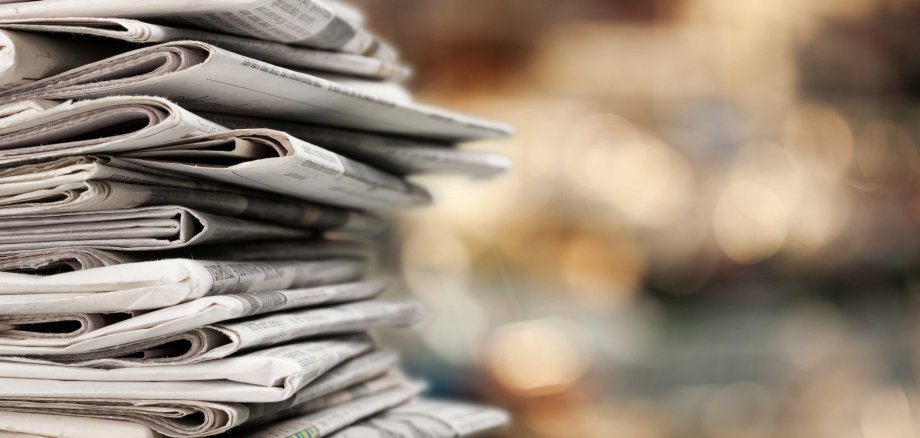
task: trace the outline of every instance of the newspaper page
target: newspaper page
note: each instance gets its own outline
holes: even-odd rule
[[[243,436],[257,438],[286,438],[294,436],[325,437],[357,421],[402,404],[408,401],[417,395],[424,389],[424,385],[418,384],[408,384],[397,388],[388,390],[382,393],[365,397],[328,409],[318,412],[300,416],[273,424],[263,426],[255,430],[246,430]]]
[[[46,18],[93,17],[154,18],[186,26],[303,46],[376,56],[391,57],[394,51],[350,19],[354,17],[353,13],[339,15],[340,7],[331,6],[334,2],[323,0],[215,0],[199,1],[177,0],[160,0],[153,2],[127,2],[120,0],[44,0],[39,2],[23,2],[0,6],[0,18]]]
[[[281,402],[265,403],[239,403],[169,400],[59,399],[24,399],[0,401],[0,412],[11,411],[33,413],[53,413],[96,418],[100,417],[127,420],[143,425],[167,436],[184,437],[212,436],[225,432],[242,424],[264,422],[263,418],[271,418],[273,414],[331,395],[364,382],[374,380],[392,371],[395,354],[391,352],[370,352],[349,360],[316,378],[291,397]]]
[[[76,41],[65,36],[15,31],[0,28],[0,90],[12,88],[73,69],[89,63],[95,62],[128,50],[130,46],[111,42],[102,42],[95,44],[85,41]]]
[[[277,346],[198,364],[107,369],[10,362],[0,362],[0,400],[37,398],[142,400],[149,399],[255,403],[279,402],[290,398],[299,390],[332,368],[374,348],[369,336],[356,336],[305,341]]]
[[[218,215],[246,218],[293,227],[317,230],[336,230],[346,232],[376,232],[384,226],[381,219],[362,213],[236,187],[167,173],[150,168],[146,169],[112,157],[70,157],[48,162],[0,170],[0,217],[27,215],[114,210],[153,205],[179,205]]]
[[[398,175],[440,173],[455,173],[468,175],[477,178],[491,178],[508,171],[512,164],[509,158],[500,154],[477,151],[460,150],[450,143],[413,139],[346,130],[314,125],[203,112],[200,115],[232,129],[272,128],[285,132],[293,136],[342,155]]]
[[[144,262],[123,264],[82,271],[68,272],[45,276],[5,272],[0,272],[0,307],[5,315],[71,313],[105,313],[157,309],[208,296],[292,289],[355,281],[365,273],[366,263],[359,259],[339,259],[308,261],[227,262],[183,259],[167,259]]]
[[[417,399],[351,426],[334,435],[335,438],[448,438],[472,436],[495,431],[507,425],[510,419],[506,412],[494,408],[450,401],[439,401],[423,399]]]
[[[303,199],[314,200],[342,207],[387,210],[425,205],[431,202],[431,195],[422,187],[300,140],[283,132],[264,129],[236,130],[178,141],[140,151],[122,154],[123,158],[136,165],[258,189]],[[231,155],[237,160],[227,165],[214,164],[206,166],[200,164],[213,162],[210,157],[216,154]]]
[[[81,353],[56,351],[49,348],[34,348],[24,357],[8,357],[3,360],[67,365],[111,368],[124,367],[157,366],[165,364],[185,364],[198,363],[223,358],[244,350],[251,350],[289,341],[339,334],[362,332],[379,328],[409,327],[421,321],[422,313],[420,306],[413,302],[392,302],[369,300],[360,302],[329,307],[270,313],[264,316],[206,326],[153,338],[142,338],[127,342],[128,336],[103,336],[77,345],[86,351]],[[121,342],[113,342],[114,338],[120,338]]]
[[[137,149],[192,136],[201,135],[225,130],[225,128],[201,118],[162,98],[141,96],[116,96],[107,98],[53,104],[46,100],[12,101],[0,108],[0,166],[8,166],[28,162],[82,154],[94,154]]]
[[[417,137],[454,141],[506,136],[512,131],[505,125],[414,103],[394,101],[370,94],[308,74],[287,69],[239,55],[202,42],[187,41],[161,44],[136,50],[0,93],[0,104],[35,98],[54,99],[88,98],[129,94],[165,96],[188,109],[304,122]]]
[[[149,428],[143,425],[128,421],[99,418],[86,418],[49,414],[10,412],[0,412],[0,438],[3,432],[22,437],[56,437],[79,438],[158,438],[160,435]]]
[[[27,250],[0,254],[0,271],[44,275],[83,270],[128,263],[176,258],[182,258],[202,260],[240,261],[314,260],[334,258],[373,259],[375,251],[371,246],[357,241],[305,240],[296,239],[291,240],[208,245],[163,251],[141,252],[112,251],[86,247],[53,248],[36,250]]]
[[[70,354],[92,351],[150,339],[156,339],[229,320],[294,309],[364,300],[375,297],[384,291],[386,284],[378,281],[365,281],[296,289],[213,296],[205,297],[157,310],[136,314],[122,312],[106,313],[16,315],[0,315],[0,323],[6,330],[0,332],[0,355],[12,356]],[[34,328],[43,322],[40,333],[29,334],[28,328]]]
[[[25,215],[10,217],[0,217],[0,253],[6,252],[75,246],[89,246],[94,248],[130,251],[141,251],[161,249],[171,249],[206,243],[210,244],[262,240],[274,240],[309,237],[310,231],[232,217],[214,215],[179,206],[155,206],[129,209],[72,213]]]
[[[394,60],[333,51],[312,49],[275,42],[205,31],[179,28],[123,18],[45,18],[41,19],[0,19],[0,29],[6,29],[53,34],[66,34],[101,37],[138,44],[152,44],[188,40],[202,41],[245,56],[296,70],[309,70],[342,74],[373,79],[398,81],[410,76],[410,69]],[[65,70],[53,71],[41,70],[39,74],[17,75],[35,78],[42,78]],[[71,62],[67,70],[102,58],[96,58],[77,63]],[[59,57],[50,57],[55,62]],[[16,59],[29,59],[16,56]]]

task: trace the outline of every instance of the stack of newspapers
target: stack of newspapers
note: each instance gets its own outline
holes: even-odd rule
[[[394,212],[431,203],[430,193],[405,177],[425,173],[458,173],[486,179],[510,168],[504,156],[457,148],[463,142],[509,135],[507,126],[415,103],[399,82],[410,74],[395,50],[366,29],[361,12],[340,0],[0,0],[0,436],[97,438],[233,436],[276,437],[454,437],[491,431],[508,421],[505,413],[488,407],[419,398],[426,385],[400,373],[396,354],[377,345],[369,331],[413,326],[423,318],[416,302],[379,299],[386,284],[365,278],[376,253],[370,239]]]

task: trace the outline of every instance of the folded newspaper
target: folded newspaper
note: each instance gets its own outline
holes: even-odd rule
[[[398,101],[374,95],[313,75],[288,69],[234,53],[211,44],[195,41],[179,41],[141,48],[24,85],[0,92],[0,105],[31,99],[60,99],[93,98],[116,95],[151,95],[167,97],[189,109],[311,123],[416,137],[450,140],[467,140],[505,136],[511,130],[505,125],[415,103]]]
[[[398,80],[406,78],[410,73],[410,69],[395,60],[349,53],[314,49],[275,42],[206,31],[180,28],[131,19],[104,17],[72,18],[12,18],[0,19],[0,29],[17,31],[0,33],[17,35],[7,42],[8,58],[22,59],[52,50],[55,56],[45,56],[49,64],[38,64],[32,68],[44,66],[44,70],[15,72],[9,72],[7,76],[18,79],[20,84],[31,82],[26,78],[47,77],[51,71],[59,72],[100,59],[97,52],[83,55],[86,51],[70,49],[83,47],[87,44],[98,44],[99,40],[77,39],[72,37],[99,37],[139,44],[152,44],[188,40],[202,41],[247,56],[292,69],[320,71],[376,79]],[[74,55],[94,57],[72,60]],[[53,38],[63,34],[72,38]]]
[[[363,20],[356,10],[337,0],[215,0],[199,1],[177,0],[158,0],[154,2],[126,2],[119,0],[42,0],[21,2],[8,5],[0,5],[0,17],[17,18],[119,17],[124,18],[152,18],[174,23],[181,26],[211,30],[222,33],[249,36],[257,39],[282,42],[288,44],[376,56],[383,58],[394,58],[395,51],[361,26]]]
[[[292,260],[239,262],[184,259],[167,259],[121,264],[91,269],[58,273],[50,275],[36,275],[28,273],[0,272],[0,307],[5,315],[83,313],[105,313],[157,309],[208,296],[281,290],[350,282],[362,278],[368,264],[362,259],[333,259],[302,261]]]
[[[86,247],[74,247],[39,249],[13,252],[0,254],[0,272],[12,272],[45,275],[130,263],[175,258],[245,262],[262,261],[307,260],[333,259],[340,258],[372,261],[374,254],[373,248],[367,244],[355,241],[307,239],[303,240],[269,241],[224,244],[190,247],[169,251],[115,251]]]
[[[507,125],[417,103],[400,81],[410,74],[395,50],[367,28],[362,12],[342,0],[169,0],[130,2],[115,0],[0,0],[0,437],[204,437],[227,433],[243,437],[456,437],[492,431],[507,423],[509,417],[497,409],[418,398],[427,386],[401,373],[396,353],[382,349],[373,338],[376,331],[417,327],[424,312],[417,302],[382,299],[387,283],[367,279],[380,249],[375,233],[387,230],[386,213],[431,204],[431,194],[408,179],[415,174],[454,173],[488,179],[511,169],[511,160],[498,154],[460,148],[467,141],[507,136]]]
[[[420,321],[421,311],[416,303],[372,300],[321,308],[281,311],[302,304],[289,302],[277,305],[271,302],[256,309],[251,307],[260,300],[286,300],[291,296],[313,305],[317,300],[306,300],[304,296],[315,296],[316,290],[282,291],[251,297],[247,295],[204,298],[199,300],[237,304],[231,308],[211,306],[199,313],[176,318],[172,307],[126,319],[111,325],[99,324],[88,328],[76,342],[67,337],[28,336],[20,330],[11,336],[6,332],[0,332],[0,355],[16,355],[2,360],[35,363],[52,363],[109,368],[147,366],[163,364],[196,363],[229,356],[240,351],[256,349],[278,343],[313,337],[365,331],[381,327],[408,327]],[[368,289],[352,285],[328,290],[338,290],[350,295],[322,301],[346,300],[367,295]],[[15,330],[29,323],[11,318],[1,322]],[[273,312],[262,316],[229,321],[221,318],[233,319],[266,312]],[[184,305],[186,309],[205,304],[193,301]],[[89,314],[84,316],[97,317],[102,315]]]

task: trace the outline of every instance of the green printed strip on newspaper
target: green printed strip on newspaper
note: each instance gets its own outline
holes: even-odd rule
[[[312,426],[292,435],[287,436],[286,438],[317,438],[320,436],[320,432],[316,426]]]

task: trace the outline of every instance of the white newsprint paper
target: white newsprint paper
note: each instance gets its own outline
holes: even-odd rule
[[[30,99],[59,99],[90,98],[117,95],[153,95],[164,96],[190,110],[234,114],[344,127],[354,129],[452,141],[507,136],[511,129],[505,125],[410,102],[398,101],[374,95],[312,75],[280,67],[231,52],[206,43],[191,41],[181,41],[141,48],[0,93],[0,105]]]
[[[121,159],[103,156],[78,156],[19,166],[0,170],[0,217],[24,215],[112,210],[152,205],[180,205],[208,213],[264,221],[292,227],[316,230],[329,230],[367,232],[379,230],[384,226],[379,218],[355,211],[340,209],[283,196],[274,196],[263,192],[167,172],[148,167],[143,167]]]
[[[15,356],[81,353],[135,343],[141,341],[161,338],[229,320],[321,305],[332,305],[372,298],[382,293],[385,288],[384,282],[356,282],[297,289],[210,296],[156,310],[135,315],[123,312],[107,313],[14,315],[0,316],[0,324],[6,325],[6,331],[0,331],[0,355]],[[41,328],[41,332],[28,332],[29,328],[36,329]]]
[[[203,363],[154,367],[140,367],[108,369],[8,362],[0,362],[0,401],[10,399],[49,398],[61,399],[174,400],[255,403],[279,402],[287,399],[329,370],[349,359],[370,351],[374,347],[371,339],[364,334],[345,337],[305,341],[281,345]]]
[[[52,398],[34,399],[11,399],[0,401],[0,431],[6,419],[8,425],[25,428],[34,432],[48,430],[45,425],[29,422],[40,418],[16,417],[16,413],[53,413],[59,415],[86,417],[82,422],[74,423],[106,430],[108,419],[126,420],[138,424],[137,429],[116,429],[120,432],[142,433],[145,427],[167,436],[180,437],[201,437],[219,434],[245,423],[264,422],[297,408],[320,404],[325,406],[343,399],[339,394],[345,390],[390,389],[398,381],[392,369],[396,364],[396,354],[389,351],[374,351],[356,357],[326,372],[283,401],[266,403],[241,403],[174,400],[61,399]],[[85,435],[92,438],[98,435]]]
[[[165,259],[145,262],[130,263],[44,276],[20,273],[0,272],[0,307],[5,315],[46,314],[103,313],[156,309],[208,296],[294,289],[355,281],[365,273],[367,263],[359,259],[339,259],[304,261],[225,262],[187,259]]]
[[[227,357],[240,351],[257,349],[284,342],[320,336],[360,332],[386,327],[408,327],[419,322],[422,316],[422,309],[417,303],[368,300],[328,307],[280,311],[236,321],[230,321],[179,331],[175,320],[161,324],[157,327],[98,336],[67,345],[61,342],[55,345],[46,338],[30,338],[33,348],[21,348],[29,342],[20,342],[17,348],[10,345],[1,347],[4,353],[15,351],[28,357],[9,357],[2,360],[110,368],[197,363]],[[192,325],[188,318],[177,322]],[[168,313],[172,308],[165,308],[157,312]],[[155,332],[166,333],[156,337]]]
[[[0,5],[0,18],[118,17],[123,18],[153,18],[167,21],[185,27],[192,27],[303,46],[391,58],[394,50],[380,42],[377,38],[362,28],[353,8],[344,9],[340,2],[325,0],[193,0],[124,1],[120,0],[45,0]]]
[[[205,31],[167,26],[129,19],[117,18],[75,18],[0,19],[0,29],[27,31],[34,36],[37,32],[48,34],[65,34],[100,37],[139,44],[151,44],[187,40],[206,42],[230,51],[277,65],[298,70],[314,70],[377,79],[398,80],[406,78],[410,73],[409,68],[393,60],[355,54],[314,49],[275,42]],[[80,62],[70,61],[74,55],[82,55],[88,51],[59,53],[44,58],[59,65],[69,65],[65,70],[102,59],[97,52],[91,54],[96,58],[85,58]],[[43,78],[63,71],[44,68],[27,74],[10,74],[17,77]],[[25,48],[5,56],[19,55],[15,59],[28,59],[20,55],[29,52],[36,45],[30,44]],[[58,47],[43,41],[50,37],[38,34],[34,41],[42,42],[38,47]],[[74,43],[72,38],[69,44],[85,46],[86,41],[92,41],[98,44],[98,40],[82,40]],[[56,41],[69,41],[59,37]],[[30,66],[33,70],[39,66]]]
[[[449,143],[406,138],[306,124],[211,113],[200,113],[203,117],[230,128],[237,129],[270,128],[279,130],[316,145],[342,155],[398,175],[447,173],[468,175],[477,178],[492,178],[509,170],[513,164],[508,157],[494,153],[460,149]]]
[[[75,68],[129,50],[124,47],[118,50],[116,45],[101,43],[94,45],[86,41],[79,41],[60,35],[45,35],[4,29],[0,29],[0,90],[11,88],[25,84]]]
[[[334,438],[448,438],[474,436],[494,431],[508,425],[510,418],[506,412],[494,408],[456,402],[422,399],[417,399],[348,427],[333,435]]]
[[[206,134],[225,130],[225,128],[201,118],[162,98],[145,96],[115,96],[96,100],[56,102],[45,100],[17,101],[0,106],[0,166],[8,166],[33,161],[83,154],[96,154],[137,149],[176,140],[185,137]]]
[[[144,425],[129,421],[100,418],[84,418],[50,413],[50,414],[11,412],[0,411],[0,438],[57,438],[61,437],[74,438],[157,438],[162,436]]]
[[[369,245],[352,241],[336,241],[312,239],[296,240],[237,243],[190,247],[169,251],[134,252],[104,250],[87,247],[73,247],[27,250],[0,254],[0,271],[45,275],[90,269],[121,264],[175,258],[228,261],[269,261],[292,260],[312,260],[336,258],[348,258],[370,260],[374,258],[374,250]]]
[[[278,240],[309,237],[310,231],[238,218],[214,215],[179,206],[156,206],[127,209],[72,213],[24,215],[0,218],[0,253],[28,250],[86,246],[101,249],[140,251],[180,248],[193,245],[264,240]]]
[[[303,199],[314,200],[337,206],[382,210],[388,210],[425,205],[431,202],[431,196],[425,189],[396,176],[378,170],[303,141],[283,132],[264,129],[235,130],[181,140],[140,151],[129,152],[122,155],[125,160],[132,164],[157,170],[227,183]]]
[[[251,430],[246,430],[242,436],[257,438],[321,437],[325,437],[358,421],[378,413],[405,403],[420,393],[424,388],[424,384],[408,384],[377,394],[371,395],[314,413],[303,415],[268,425],[262,425]]]

